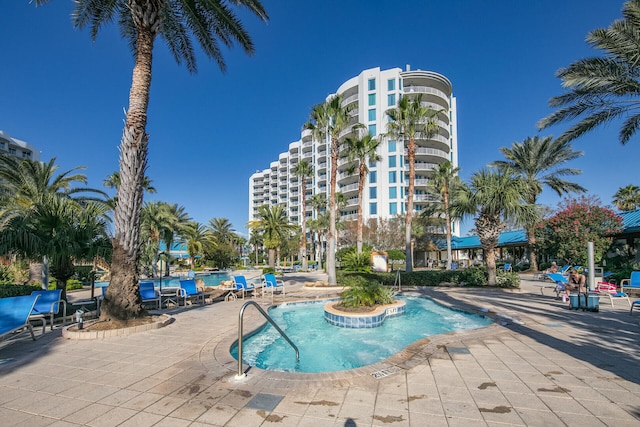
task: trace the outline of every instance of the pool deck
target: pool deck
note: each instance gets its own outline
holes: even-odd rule
[[[423,290],[426,294],[447,305],[490,314],[498,319],[495,325],[475,331],[447,334],[419,342],[386,361],[355,370],[323,374],[293,374],[270,372],[244,366],[246,378],[236,379],[237,363],[228,353],[229,345],[237,338],[238,314],[242,300],[166,310],[176,321],[163,328],[105,339],[85,340],[63,338],[60,325],[40,337],[41,329],[37,327],[35,343],[27,332],[0,342],[0,425],[7,426],[341,426],[579,426],[640,426],[640,309],[631,318],[626,302],[616,302],[616,308],[601,300],[599,313],[573,311],[551,295],[540,295],[539,283],[524,275],[520,290],[441,288]],[[305,289],[302,283],[325,279],[321,273],[306,274],[286,274],[287,301],[324,297],[332,293],[325,289]],[[245,332],[262,323],[257,310],[249,306],[245,312]],[[266,307],[270,299],[254,298]],[[70,293],[70,299],[85,297],[80,293]]]

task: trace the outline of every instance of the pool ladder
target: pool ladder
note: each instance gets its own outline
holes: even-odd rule
[[[292,347],[295,351],[296,355],[296,360],[299,361],[299,351],[297,347],[286,334],[274,321],[260,306],[259,304],[254,301],[247,301],[241,308],[239,312],[238,339],[238,370],[236,378],[243,378],[247,375],[243,371],[242,355],[243,343],[243,317],[245,309],[250,305],[254,305],[263,316],[281,335]]]
[[[400,276],[401,271],[400,270],[396,270],[396,273],[394,283],[392,290],[394,292],[399,292],[403,291],[401,289],[401,274]],[[397,291],[396,290],[396,285],[397,287]]]

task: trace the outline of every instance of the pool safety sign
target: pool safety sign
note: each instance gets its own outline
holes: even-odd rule
[[[387,252],[381,252],[371,252],[371,261],[372,267],[374,272],[388,272],[388,256]]]

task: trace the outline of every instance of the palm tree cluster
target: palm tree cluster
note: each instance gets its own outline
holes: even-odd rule
[[[617,192],[613,195],[613,204],[621,211],[630,211],[635,210],[640,208],[640,187],[632,184],[627,185],[627,186],[619,188]]]

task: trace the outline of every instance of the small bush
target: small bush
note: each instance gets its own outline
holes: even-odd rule
[[[362,284],[358,284],[349,288],[342,292],[341,297],[341,305],[348,308],[369,307],[381,304],[391,304],[394,300],[391,290],[385,287],[380,282],[367,282]]]
[[[0,284],[0,298],[9,297],[19,296],[30,295],[33,291],[42,289],[40,285],[26,285],[4,284]]]
[[[274,274],[275,272],[275,268],[266,267],[262,269],[262,274]]]
[[[498,271],[496,279],[496,286],[502,288],[520,288],[520,278],[518,274],[514,272],[504,272]]]
[[[342,265],[344,269],[348,271],[371,272],[371,256],[370,252],[364,252],[360,253],[354,252],[348,252],[343,256]]]

